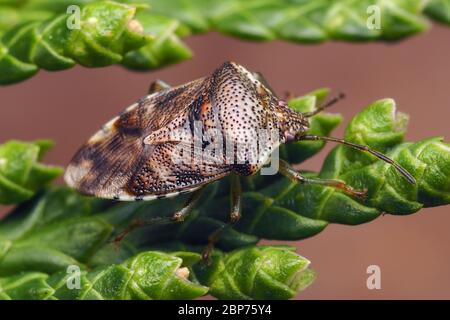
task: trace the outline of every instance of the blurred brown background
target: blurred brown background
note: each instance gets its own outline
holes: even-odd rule
[[[55,73],[41,72],[36,77],[20,84],[0,88],[0,140],[50,138],[56,140],[56,146],[46,158],[46,162],[65,165],[79,146],[107,120],[145,94],[151,81],[157,78],[163,79],[172,84],[180,84],[208,74],[225,60],[233,60],[251,69],[263,72],[274,89],[280,93],[288,91],[299,95],[323,86],[345,92],[348,98],[335,107],[334,111],[342,113],[347,121],[364,106],[378,98],[391,97],[396,100],[399,109],[411,115],[408,139],[414,140],[436,135],[449,137],[450,103],[450,29],[434,25],[431,31],[395,44],[370,43],[366,44],[330,43],[306,46],[276,41],[268,43],[247,42],[229,38],[213,33],[192,37],[186,40],[195,53],[195,59],[154,72],[136,73],[117,67],[89,70],[77,67],[68,71]],[[450,206],[423,210],[411,216],[398,217],[385,215],[367,224],[354,227],[331,225],[316,237],[293,243],[299,248],[298,252],[311,260],[318,277],[314,284],[297,297],[301,299],[319,298],[358,299],[391,299],[395,298],[414,299],[450,299]],[[381,267],[381,290],[368,290],[366,286],[366,268],[373,263]],[[304,168],[318,170],[326,153],[326,151],[304,164]],[[342,136],[343,125],[333,135]]]

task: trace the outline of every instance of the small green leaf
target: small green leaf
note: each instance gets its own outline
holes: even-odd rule
[[[45,273],[30,272],[29,273],[21,274],[5,278],[0,278],[0,300],[42,300],[49,299],[55,291],[48,285],[46,281],[48,277]]]
[[[1,73],[0,80],[0,84],[8,84],[18,82],[28,78],[32,76],[37,73],[38,69],[35,65],[23,62],[11,55],[8,51],[7,44],[6,45],[0,42],[0,67]]]
[[[180,40],[178,35],[184,35],[189,32],[178,20],[173,19],[163,16],[143,12],[136,15],[144,29],[144,33],[152,36],[154,40],[150,43],[137,50],[132,51],[127,53],[124,57],[122,64],[128,68],[138,70],[155,69],[170,64],[179,62],[190,58],[192,54],[189,48]]]
[[[42,21],[48,19],[54,15],[53,13],[42,8],[36,10],[32,10],[22,9],[18,10],[17,8],[5,6],[4,2],[0,0],[0,33],[15,26],[19,24],[25,23],[33,21]]]
[[[179,0],[164,1],[158,0],[145,0],[144,3],[148,3],[152,12],[156,14],[174,18],[187,26],[195,32],[206,32],[209,28],[209,24],[205,17],[210,1],[200,0],[189,0],[191,1]]]
[[[52,248],[36,246],[20,246],[10,245],[9,249],[0,258],[0,276],[7,276],[31,270],[34,271],[38,271],[48,273],[54,273],[66,268],[70,265],[81,265],[80,262],[66,254]]]
[[[425,14],[434,19],[440,22],[445,24],[450,25],[450,0],[430,0],[425,10]]]
[[[240,249],[226,254],[216,252],[212,255],[210,264],[195,264],[194,269],[195,273],[200,282],[209,286],[211,294],[220,299],[288,299],[294,297],[298,291],[302,290],[311,284],[316,276],[308,267],[310,262],[294,252],[294,248],[267,246],[259,246]]]
[[[43,154],[49,147],[50,142],[46,142],[42,141],[34,143],[30,143],[18,141],[10,141],[0,145],[0,204],[12,204],[22,202],[30,198],[41,188],[46,185],[57,177],[62,173],[63,169],[59,167],[47,166],[36,162],[41,159]]]

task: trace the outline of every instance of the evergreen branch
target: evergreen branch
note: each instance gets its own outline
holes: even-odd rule
[[[427,17],[450,25],[450,0],[393,0],[389,1],[379,0],[254,0],[250,1],[238,0],[171,0],[121,0],[117,2],[90,0],[53,1],[47,0],[26,0],[21,2],[7,1],[0,4],[0,53],[0,84],[14,83],[31,77],[41,68],[48,70],[64,70],[78,63],[90,67],[101,67],[118,63],[135,70],[149,70],[185,60],[192,56],[190,49],[179,39],[190,34],[214,30],[239,38],[263,41],[278,39],[300,43],[315,43],[330,40],[357,41],[389,41],[401,39],[428,29]],[[69,5],[79,5],[82,9],[81,30],[69,30],[65,24],[71,17],[66,12]],[[134,17],[137,5],[139,13]]]
[[[151,42],[152,37],[143,33],[143,27],[135,18],[136,7],[109,1],[100,1],[84,6],[81,11],[79,25],[77,23],[76,18],[64,13],[43,21],[34,21],[20,24],[5,32],[1,38],[0,47],[0,84],[7,84],[21,81],[32,76],[41,68],[52,71],[68,69],[78,63],[87,67],[102,67],[121,62],[125,53],[139,48]]]
[[[278,176],[264,176],[258,175],[243,179],[244,194],[242,219],[234,225],[229,224],[229,183],[226,178],[209,186],[197,209],[182,223],[161,223],[156,220],[152,224],[132,232],[116,248],[110,242],[135,219],[153,219],[170,216],[181,208],[187,196],[148,202],[121,203],[82,196],[64,187],[47,188],[30,200],[18,206],[0,225],[0,286],[4,287],[0,293],[5,298],[18,298],[8,285],[22,279],[27,283],[29,273],[36,288],[45,288],[40,298],[171,298],[170,293],[147,290],[141,296],[121,286],[123,295],[85,295],[64,293],[54,284],[65,279],[67,266],[76,265],[82,269],[85,284],[91,283],[96,270],[108,270],[107,284],[116,283],[130,274],[130,261],[151,255],[175,261],[178,269],[181,265],[188,267],[192,284],[185,285],[190,289],[176,297],[194,297],[204,294],[207,286],[210,293],[221,299],[263,298],[280,299],[290,298],[309,284],[314,278],[313,272],[307,269],[309,262],[286,248],[260,247],[255,245],[260,238],[295,240],[312,236],[323,230],[329,223],[358,224],[372,220],[384,212],[392,214],[409,214],[426,207],[450,204],[450,146],[442,142],[442,138],[431,138],[413,143],[403,141],[406,130],[407,116],[396,112],[393,99],[384,99],[371,104],[353,118],[346,129],[345,138],[356,143],[362,143],[385,153],[397,161],[415,177],[417,184],[412,186],[390,166],[369,155],[339,145],[329,153],[320,172],[307,174],[324,178],[338,178],[357,189],[369,189],[365,201],[352,198],[332,188],[299,184]],[[293,162],[302,161],[320,151],[323,146],[322,142],[301,142],[283,146],[280,152],[282,157]],[[311,118],[311,134],[328,135],[342,119],[338,116],[324,113]],[[320,89],[310,94],[289,101],[291,107],[304,112],[314,109],[317,103],[326,98],[328,90]],[[200,251],[205,248],[210,234],[222,229],[216,248],[209,266],[198,260]],[[10,176],[21,163],[17,160],[25,158],[16,158],[14,166],[3,170],[4,176]]]

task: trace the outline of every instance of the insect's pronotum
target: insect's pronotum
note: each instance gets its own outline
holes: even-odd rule
[[[415,183],[414,178],[401,166],[386,156],[365,146],[330,137],[321,137],[307,134],[309,123],[308,119],[330,105],[326,104],[309,113],[299,113],[288,107],[286,102],[278,98],[259,74],[252,73],[236,63],[226,62],[211,75],[171,89],[160,81],[151,86],[152,92],[103,126],[74,156],[65,173],[65,182],[85,194],[119,200],[150,200],[195,191],[184,208],[174,214],[173,220],[182,221],[192,208],[201,190],[205,185],[231,174],[231,220],[235,221],[240,218],[241,189],[238,177],[256,174],[268,161],[272,153],[280,144],[304,140],[322,140],[340,143],[369,153],[391,164],[411,183]],[[280,173],[291,179],[304,184],[317,184],[337,188],[355,197],[363,197],[366,192],[353,189],[340,180],[307,179],[281,159],[279,165]],[[276,135],[262,140],[261,129]]]

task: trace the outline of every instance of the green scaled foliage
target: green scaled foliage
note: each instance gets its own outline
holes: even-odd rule
[[[17,204],[29,199],[41,188],[56,178],[63,172],[63,168],[44,165],[39,162],[43,157],[48,149],[52,147],[52,142],[45,140],[41,140],[30,143],[18,141],[10,141],[0,145],[0,204]]]
[[[121,62],[125,53],[139,48],[151,42],[153,38],[143,33],[143,28],[139,21],[134,19],[136,7],[109,1],[101,1],[84,6],[78,14],[74,11],[68,14],[64,13],[43,21],[35,21],[22,23],[5,32],[1,38],[0,47],[0,84],[6,84],[21,81],[33,75],[41,68],[52,71],[67,69],[78,63],[87,67],[101,67]]]
[[[293,252],[296,248],[267,246],[260,246],[236,250],[226,254],[216,251],[212,256],[209,265],[198,264],[193,267],[197,278],[210,287],[210,293],[220,299],[237,299],[241,300],[260,299],[288,299],[311,284],[315,278],[315,273],[308,267],[311,262]]]
[[[450,25],[450,0],[431,0],[427,6],[425,12],[427,15],[440,22],[445,24]]]
[[[3,284],[13,282],[28,274],[38,274],[36,282],[48,289],[46,297],[67,298],[58,286],[66,275],[67,266],[78,265],[83,271],[84,283],[89,283],[92,270],[111,270],[105,273],[118,274],[109,281],[120,287],[121,280],[128,275],[128,261],[153,250],[181,258],[176,265],[189,268],[189,278],[200,296],[203,286],[209,288],[209,293],[221,299],[256,299],[260,298],[283,299],[292,297],[312,281],[315,275],[308,268],[308,261],[286,248],[268,248],[255,246],[260,238],[295,240],[312,236],[323,230],[329,223],[358,224],[372,220],[384,212],[392,214],[410,214],[421,208],[448,204],[450,200],[450,146],[437,137],[415,142],[403,142],[408,118],[405,114],[396,112],[394,101],[386,98],[370,104],[351,120],[346,129],[345,139],[364,144],[387,154],[412,173],[417,181],[417,185],[411,185],[390,166],[372,156],[345,146],[336,146],[328,155],[319,173],[308,172],[308,176],[340,179],[357,189],[369,189],[366,200],[355,199],[332,188],[297,184],[278,175],[242,178],[244,193],[242,219],[235,224],[229,224],[229,184],[227,178],[209,185],[194,212],[182,223],[167,222],[167,218],[182,207],[187,196],[148,202],[117,203],[112,201],[84,197],[71,190],[61,187],[49,188],[16,208],[0,225],[0,275],[3,287],[14,288]],[[320,151],[323,146],[322,142],[300,142],[280,147],[280,155],[293,163],[302,161]],[[311,134],[328,135],[342,121],[339,116],[327,113],[315,115],[311,120]],[[328,90],[320,89],[302,97],[291,100],[288,105],[300,111],[311,111],[327,98]],[[217,230],[221,230],[216,246],[222,251],[213,251],[210,264],[198,262],[198,252],[205,248],[209,236]],[[135,219],[154,219],[150,225],[134,230],[116,248],[111,242]],[[128,291],[120,298],[173,298],[166,292],[145,291],[139,297],[135,291]],[[82,298],[80,291],[72,294],[71,298]],[[21,297],[8,290],[7,297]],[[112,293],[102,297],[112,299],[118,297]],[[98,298],[93,292],[82,297]],[[190,291],[186,298],[197,296]],[[186,268],[180,273],[186,275]]]
[[[426,20],[421,16],[427,2],[419,0],[395,0],[382,2],[373,0],[284,0],[280,1],[264,0],[245,1],[241,0],[195,0],[191,1],[177,0],[173,1],[157,0],[144,0],[143,3],[149,3],[154,11],[180,20],[191,28],[193,32],[204,32],[211,28],[230,35],[253,40],[265,40],[282,39],[290,41],[309,43],[334,39],[352,41],[383,40],[395,40],[422,31],[427,28]]]
[[[54,15],[51,11],[39,10],[18,10],[12,7],[2,6],[2,2],[0,0],[0,34],[6,30],[21,23],[25,23],[33,21],[42,21],[50,18]]]
[[[101,267],[91,271],[85,271],[80,269],[75,265],[70,266],[65,270],[56,273],[50,276],[44,273],[36,272],[28,272],[0,279],[0,299],[66,300],[73,299],[87,300],[140,299],[144,300],[155,299],[192,299],[207,294],[208,288],[188,280],[189,272],[188,267],[182,267],[182,259],[166,253],[150,251],[141,253],[120,264]],[[201,255],[196,255],[197,261]]]
[[[423,9],[423,1],[415,0],[410,1],[396,0],[385,2],[366,0],[349,1],[345,0],[338,1],[320,0],[275,1],[265,0],[261,1],[226,1],[221,4],[211,17],[213,25],[220,31],[230,34],[251,39],[262,40],[268,40],[279,38],[291,41],[308,42],[320,42],[330,39],[353,41],[382,40],[395,40],[422,31],[426,28],[426,24],[420,14]],[[376,4],[374,11],[369,8]],[[377,22],[377,14],[380,18]]]
[[[128,52],[121,63],[128,68],[136,70],[142,70],[155,69],[170,64],[179,62],[190,58],[192,54],[189,48],[181,41],[179,37],[189,34],[190,30],[177,20],[163,15],[151,14],[151,12],[146,11],[137,14],[137,18],[141,23],[144,29],[144,33],[151,35],[155,40],[139,49]]]
[[[174,247],[173,241],[177,239],[189,242],[188,237],[160,237],[159,241],[148,241],[148,229],[146,239],[134,233],[117,245],[111,241],[129,223],[144,210],[157,209],[146,204],[142,208],[140,203],[117,205],[109,201],[83,197],[66,188],[53,187],[15,209],[0,225],[0,298],[7,299],[190,299],[207,294],[209,282],[214,281],[214,296],[225,297],[216,287],[222,282],[219,272],[213,279],[211,275],[218,266],[231,265],[230,257],[242,255],[247,257],[242,269],[253,270],[262,262],[274,262],[273,267],[266,267],[267,277],[263,277],[263,272],[257,272],[260,276],[255,278],[255,289],[247,294],[248,298],[262,297],[266,288],[273,287],[272,297],[280,299],[291,298],[313,280],[312,276],[305,277],[312,271],[305,271],[307,260],[288,249],[281,248],[265,249],[258,255],[259,247],[249,246],[235,253],[224,254],[213,251],[213,264],[200,261],[200,253],[185,251],[196,248],[183,246],[183,251],[164,250],[148,251],[149,246],[158,247],[166,241],[166,248]],[[229,270],[228,275],[238,279],[242,270]],[[74,276],[74,267],[80,270],[79,287]],[[228,297],[241,298],[237,292],[230,292]],[[251,286],[252,279],[248,279],[246,284]]]
[[[99,217],[92,216],[94,212],[100,210],[106,210],[108,203],[94,199],[89,199],[62,187],[51,187],[29,201],[22,204],[14,209],[0,224],[0,276],[12,275],[19,272],[32,270],[52,274],[72,264],[86,266],[88,260],[100,247],[106,243],[111,235],[113,226]]]
[[[49,70],[60,70],[68,68],[77,63],[91,67],[98,67],[118,63],[135,70],[149,70],[185,60],[193,55],[180,38],[192,34],[214,30],[239,38],[263,41],[278,39],[300,43],[315,43],[330,40],[358,41],[397,40],[420,32],[428,28],[427,16],[443,23],[450,24],[450,0],[392,0],[388,1],[368,0],[193,0],[122,0],[118,1],[74,0],[53,1],[49,0],[0,1],[0,35],[5,34],[0,43],[0,84],[14,83],[32,76],[41,68]],[[64,24],[73,19],[66,13],[69,7],[76,5],[82,8],[82,30],[69,30]],[[140,10],[135,18],[139,23],[133,21],[131,31],[127,28],[137,6]],[[142,27],[143,33],[133,31],[139,31]]]

